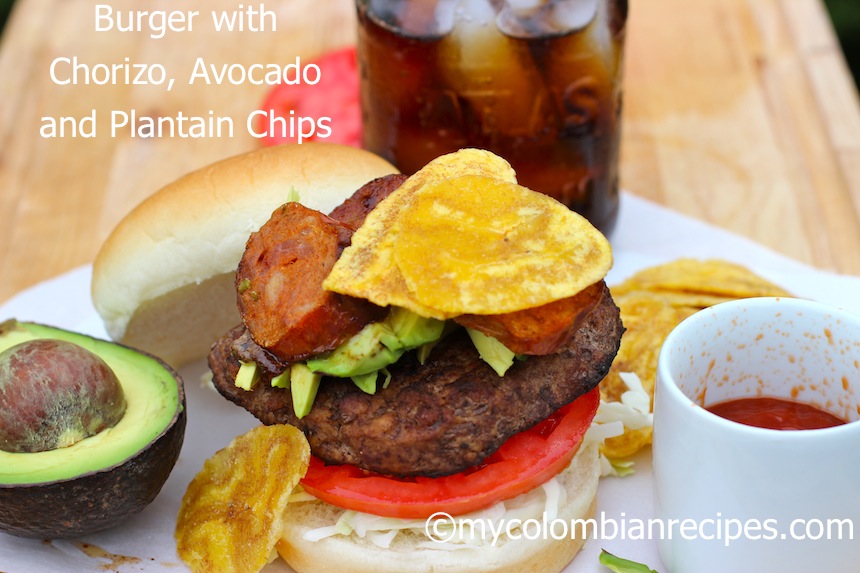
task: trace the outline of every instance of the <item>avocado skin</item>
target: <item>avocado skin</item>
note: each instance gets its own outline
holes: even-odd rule
[[[80,537],[115,526],[151,503],[160,491],[176,462],[182,445],[187,417],[183,400],[183,409],[174,423],[156,441],[121,465],[68,480],[45,484],[0,486],[0,531],[23,537],[51,539]]]
[[[136,349],[131,350],[158,361],[177,382],[180,406],[175,417],[159,436],[134,455],[117,465],[60,481],[36,484],[0,484],[0,531],[22,537],[46,539],[77,538],[112,527],[144,509],[159,493],[178,459],[184,439],[187,417],[186,399],[182,379],[175,370],[158,358]]]

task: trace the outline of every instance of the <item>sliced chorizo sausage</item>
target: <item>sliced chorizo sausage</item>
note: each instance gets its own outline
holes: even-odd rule
[[[367,301],[326,291],[321,286],[342,251],[351,241],[352,229],[332,218],[296,203],[287,203],[275,211],[269,221],[248,239],[244,255],[238,267],[236,281],[239,310],[253,340],[285,362],[295,362],[335,348],[369,323],[383,318],[386,310]]]
[[[605,286],[602,281],[588,287],[576,295],[537,307],[498,315],[461,315],[453,320],[459,324],[479,331],[498,340],[516,354],[547,355],[557,352],[579,328],[586,317],[598,304],[602,298]]]
[[[391,174],[372,180],[361,187],[350,197],[332,211],[329,216],[339,221],[354,230],[360,227],[369,213],[384,199],[400,187],[408,176],[401,174]]]

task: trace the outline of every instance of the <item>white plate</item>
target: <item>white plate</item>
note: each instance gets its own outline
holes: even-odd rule
[[[181,457],[161,493],[150,507],[112,530],[72,541],[49,541],[22,539],[0,533],[0,569],[5,573],[42,573],[49,571],[98,573],[165,572],[175,573],[187,570],[175,554],[173,536],[176,512],[185,488],[207,457],[256,424],[256,420],[199,383],[205,368],[203,362],[181,370],[185,382],[188,406],[188,425]],[[625,194],[622,213],[612,240],[616,262],[608,280],[611,285],[644,266],[679,257],[724,257],[745,264],[798,295],[860,312],[860,279],[821,272],[790,260],[746,240]],[[635,476],[603,479],[599,495],[597,535],[566,570],[581,573],[606,573],[597,560],[601,547],[625,557],[647,563],[653,568],[665,573],[657,555],[655,540],[640,538],[636,531],[621,532],[622,524],[630,527],[652,515],[650,449],[637,456]],[[88,297],[91,269],[87,265],[21,293],[0,307],[0,321],[10,317],[41,322],[102,337],[106,335]],[[278,561],[265,569],[266,573],[290,570]]]

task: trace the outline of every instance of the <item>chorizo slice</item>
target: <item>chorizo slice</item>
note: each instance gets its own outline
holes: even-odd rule
[[[400,187],[408,176],[401,174],[392,174],[377,178],[365,184],[328,215],[354,230],[358,229],[363,223],[367,215],[384,199]]]
[[[257,232],[251,235],[237,270],[237,301],[242,318],[254,341],[284,362],[295,362],[335,348],[362,329],[366,324],[383,318],[386,310],[367,301],[326,291],[321,286],[343,249],[350,244],[352,229],[334,219],[297,203],[287,203],[276,210],[266,224]]]
[[[537,307],[509,313],[493,315],[462,315],[453,320],[463,326],[477,330],[500,341],[508,348],[517,354],[546,355],[557,352],[579,328],[587,316],[600,302],[604,291],[604,282],[600,281],[588,287],[576,295]]]

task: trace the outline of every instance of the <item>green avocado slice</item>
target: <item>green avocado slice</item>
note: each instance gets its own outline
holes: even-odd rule
[[[327,375],[339,377],[362,377],[376,372],[396,362],[405,352],[436,341],[443,335],[444,321],[422,317],[408,310],[400,308],[392,308],[384,321],[369,324],[347,341],[330,353],[307,361],[307,365],[312,371]]]
[[[482,359],[502,378],[508,369],[513,365],[516,355],[496,339],[474,329],[466,328],[467,332],[475,347]]]

